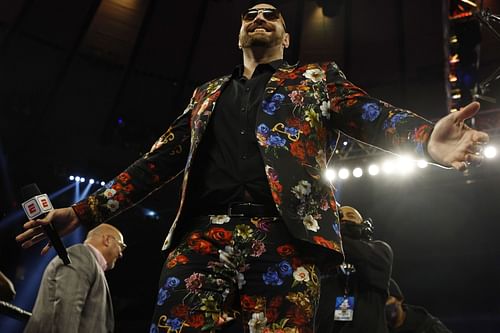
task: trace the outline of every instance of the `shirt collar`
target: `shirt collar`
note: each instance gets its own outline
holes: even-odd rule
[[[103,270],[104,271],[106,271],[107,267],[107,263],[104,257],[100,251],[95,247],[92,245],[88,243],[87,243],[83,245],[85,245],[94,253],[96,260],[98,264]]]
[[[259,64],[256,69],[260,67],[268,67],[270,66],[272,68],[273,72],[275,71],[282,66],[282,65],[287,64],[285,60],[281,59],[280,59],[264,64]],[[232,78],[242,78],[243,74],[244,68],[243,64],[240,64],[234,68],[232,75]]]

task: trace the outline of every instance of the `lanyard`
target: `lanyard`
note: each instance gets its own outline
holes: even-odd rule
[[[345,296],[347,296],[349,293],[349,278],[352,273],[356,272],[354,265],[347,263],[344,261],[339,267],[339,272],[343,274],[345,276],[344,295]]]

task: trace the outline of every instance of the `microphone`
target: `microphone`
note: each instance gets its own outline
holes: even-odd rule
[[[27,217],[31,220],[38,218],[42,219],[46,216],[48,212],[52,211],[53,207],[47,194],[42,194],[37,185],[33,183],[26,186],[21,189],[21,194],[23,202],[22,205],[24,211]],[[57,232],[51,223],[42,226],[45,233],[58,255],[65,265],[69,265],[71,263],[66,250]]]

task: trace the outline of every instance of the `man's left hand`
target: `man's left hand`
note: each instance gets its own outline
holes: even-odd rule
[[[442,118],[437,122],[428,142],[427,150],[432,159],[438,163],[448,166],[451,166],[456,169],[462,171],[466,170],[468,165],[479,165],[485,157],[481,154],[483,146],[489,141],[489,136],[484,132],[478,131],[471,128],[464,123],[464,121],[471,118],[478,112],[480,105],[478,102],[473,102],[456,112],[452,113]]]

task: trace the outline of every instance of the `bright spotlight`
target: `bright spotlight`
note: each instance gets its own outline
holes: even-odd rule
[[[339,170],[338,174],[339,178],[344,180],[348,178],[349,178],[349,170],[345,168],[343,168]]]
[[[487,146],[484,150],[484,156],[489,159],[496,157],[497,153],[497,151],[495,147],[493,146]]]
[[[94,179],[90,179],[89,182],[90,184],[94,184],[95,182],[95,180]]]
[[[413,171],[415,166],[414,162],[410,157],[404,156],[398,160],[398,171],[401,173],[405,174]]]
[[[335,171],[332,169],[328,168],[327,170],[326,168],[325,175],[326,179],[331,182],[332,181],[334,181],[336,177]]]
[[[348,141],[344,141],[343,144],[343,146],[347,146],[348,145]]]
[[[77,182],[80,182],[80,178],[81,177],[77,176],[73,179]]]
[[[100,184],[102,186],[104,186],[106,183],[103,181],[101,181]]]
[[[70,175],[69,178],[70,181],[72,181],[76,178],[74,176]]]
[[[428,162],[424,160],[418,160],[417,162],[417,166],[422,169],[427,167],[428,166]]]
[[[373,164],[371,165],[370,165],[368,169],[368,173],[373,176],[377,175],[378,173],[379,175],[380,169],[377,165]]]
[[[85,178],[83,177],[81,177],[80,180],[81,183],[85,182]]]
[[[156,212],[155,212],[151,210],[147,210],[145,214],[147,216],[153,217],[157,215]]]
[[[395,169],[395,165],[393,161],[385,161],[382,166],[383,171],[387,174],[391,174],[393,173]]]
[[[353,171],[352,173],[355,178],[359,178],[363,175],[363,171],[360,167],[356,167]]]

